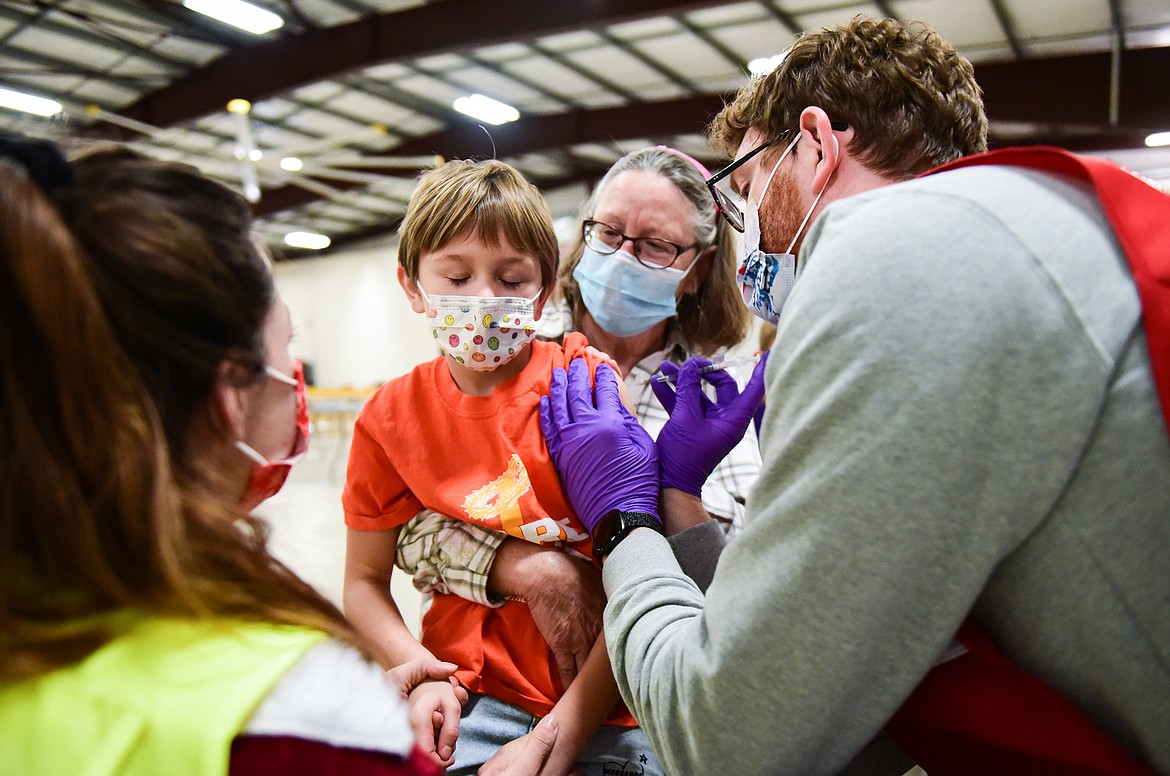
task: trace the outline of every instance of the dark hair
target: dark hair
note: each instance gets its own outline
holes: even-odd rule
[[[823,108],[832,120],[847,122],[855,131],[848,148],[869,168],[897,180],[908,179],[958,157],[985,151],[988,125],[972,65],[927,25],[915,21],[905,26],[894,20],[856,17],[846,25],[801,34],[776,69],[767,75],[753,78],[715,118],[708,129],[714,147],[732,156],[749,129],[757,129],[779,149],[782,133],[796,128],[801,111],[810,105]]]
[[[274,299],[274,286],[266,257],[252,235],[250,210],[242,198],[189,166],[160,163],[123,149],[104,149],[75,159],[76,186],[70,194],[56,198],[68,217],[69,227],[88,255],[91,278],[121,345],[129,355],[161,413],[172,451],[182,450],[191,422],[191,414],[211,392],[221,360],[229,359],[245,366],[245,374],[257,376],[263,367],[262,326]]]
[[[79,660],[111,636],[108,614],[125,608],[183,616],[222,616],[306,626],[352,640],[352,631],[335,608],[267,553],[265,524],[240,510],[237,494],[197,439],[224,435],[209,412],[217,374],[232,374],[241,384],[258,378],[263,363],[262,328],[275,296],[266,258],[252,238],[249,211],[242,198],[189,167],[155,161],[125,150],[113,149],[86,154],[72,166],[75,182],[46,192],[18,156],[0,157],[0,386],[0,608],[0,677],[28,676]]]

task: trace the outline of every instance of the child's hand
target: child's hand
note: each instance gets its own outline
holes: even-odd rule
[[[452,685],[448,681],[436,680],[420,682],[410,693],[409,700],[411,725],[420,748],[431,757],[440,767],[445,768],[453,764],[453,754],[458,736],[461,711],[461,705]]]
[[[438,660],[434,658],[417,658],[389,669],[385,673],[388,683],[399,690],[403,699],[407,699],[411,691],[421,683],[428,680],[447,680],[451,682],[458,701],[462,703],[468,700],[467,691],[461,686],[453,675],[457,668],[455,664]]]

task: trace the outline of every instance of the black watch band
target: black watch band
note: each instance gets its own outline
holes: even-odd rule
[[[604,517],[597,527],[602,530],[595,531],[594,543],[595,553],[598,559],[603,559],[634,529],[640,527],[648,527],[662,533],[662,522],[656,515],[645,512],[613,510]]]

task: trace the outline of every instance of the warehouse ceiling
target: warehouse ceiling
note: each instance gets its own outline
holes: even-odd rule
[[[543,188],[556,216],[572,216],[589,185],[623,153],[647,145],[666,142],[716,166],[723,162],[707,148],[701,130],[746,77],[751,62],[778,54],[800,31],[840,23],[858,14],[928,21],[974,63],[983,88],[995,144],[1044,143],[1107,154],[1153,178],[1170,184],[1170,150],[1144,148],[1148,134],[1170,130],[1170,3],[1165,0],[769,0],[730,3],[643,0],[251,0],[281,18],[283,25],[267,34],[250,34],[188,9],[181,0],[0,0],[0,88],[55,101],[61,110],[45,117],[0,107],[0,129],[53,139],[71,146],[102,138],[128,142],[154,155],[192,163],[251,196],[264,238],[285,258],[307,254],[283,244],[289,232],[307,232],[330,237],[330,251],[385,238],[397,227],[418,172],[441,158],[501,157]],[[454,101],[479,93],[516,109],[519,118],[497,126],[462,114]]]

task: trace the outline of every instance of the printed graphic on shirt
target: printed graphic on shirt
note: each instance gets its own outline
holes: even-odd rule
[[[628,761],[620,763],[613,761],[608,761],[603,763],[603,776],[643,776],[645,769],[643,764],[647,762],[647,758],[645,754],[641,754],[639,758],[641,762],[639,763]]]
[[[498,519],[502,530],[507,534],[523,538],[519,528],[523,519],[518,500],[531,489],[530,477],[519,456],[513,453],[503,474],[494,480],[468,494],[463,503],[463,508],[471,519],[485,523]]]
[[[519,455],[513,453],[504,472],[494,480],[468,494],[463,503],[464,510],[471,519],[495,528],[495,520],[499,521],[500,529],[509,535],[535,543],[549,543],[563,541],[577,541],[588,538],[587,534],[574,530],[568,517],[558,521],[546,516],[526,524],[519,504],[520,498],[531,490],[530,478]]]

